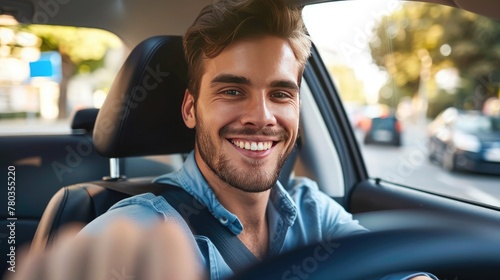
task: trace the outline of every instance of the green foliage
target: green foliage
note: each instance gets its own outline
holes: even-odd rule
[[[480,109],[484,100],[498,94],[498,82],[492,81],[491,76],[498,72],[500,56],[500,24],[493,20],[465,11],[445,6],[413,2],[402,3],[402,8],[383,18],[376,28],[374,37],[369,45],[375,63],[380,67],[388,72],[391,78],[388,85],[381,90],[380,97],[389,86],[398,89],[393,98],[410,97],[417,95],[419,89],[424,54],[428,54],[432,61],[430,68],[431,81],[435,78],[435,74],[439,71],[446,68],[456,68],[461,79],[459,87],[454,93],[435,87],[429,97],[429,115],[434,116],[438,108],[451,105],[467,108]],[[444,49],[448,47],[452,50],[448,55]],[[482,91],[480,98],[476,95],[478,91]],[[381,102],[386,102],[381,98]]]
[[[388,79],[390,80],[380,89],[379,96],[379,103],[386,105],[393,109],[397,108],[400,101],[406,96],[411,96],[411,92],[410,92],[409,88],[398,86],[396,82],[395,83],[392,79]]]
[[[442,90],[438,90],[437,94],[440,98],[433,99],[431,103],[429,101],[427,114],[432,118],[436,116],[441,112],[450,107],[461,107],[459,103],[458,105],[455,100],[457,99],[455,95],[448,94],[446,91]]]
[[[335,83],[338,88],[340,94],[342,99],[347,102],[354,102],[360,104],[365,104],[366,100],[364,88],[364,84],[357,78],[354,72],[350,67],[339,65],[336,65],[328,67],[332,77],[334,77],[336,81]]]
[[[63,57],[68,59],[68,62],[75,65],[75,72],[72,74],[91,72],[103,66],[103,60],[106,53],[109,48],[118,48],[122,44],[119,38],[112,34],[106,31],[94,29],[60,26],[32,25],[26,26],[26,31],[30,32],[41,38],[42,42],[40,47],[41,51],[59,51]]]

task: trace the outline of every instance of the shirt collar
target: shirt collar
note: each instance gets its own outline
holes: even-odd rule
[[[279,215],[284,219],[288,226],[292,226],[297,216],[297,207],[295,203],[288,193],[284,188],[279,181],[278,181],[271,191],[269,200],[270,199],[269,203],[273,205]]]
[[[202,203],[207,206],[208,209],[221,224],[225,225],[236,235],[240,234],[243,230],[243,226],[237,216],[230,212],[221,205],[199,169],[194,156],[194,150],[188,156],[182,168],[176,172],[163,175],[153,180],[156,182],[173,184],[181,187]],[[278,181],[271,191],[270,196],[270,202],[277,213],[270,212],[271,215],[280,215],[290,227],[293,223],[297,215],[297,208],[289,195]]]

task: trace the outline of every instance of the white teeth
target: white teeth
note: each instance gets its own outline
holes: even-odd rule
[[[253,151],[257,150],[258,146],[257,148],[257,143],[256,142],[252,142],[251,145],[251,150]]]
[[[261,151],[270,149],[272,146],[272,141],[262,142],[250,142],[246,141],[232,140],[232,143],[236,146],[242,149],[250,150],[255,151]]]

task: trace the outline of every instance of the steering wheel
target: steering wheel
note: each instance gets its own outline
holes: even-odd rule
[[[430,226],[423,227],[417,226],[382,230],[319,242],[262,262],[236,275],[233,279],[281,279],[288,280],[311,279],[344,279],[348,280],[361,279],[380,279],[384,276],[392,273],[410,271],[430,272],[443,279],[500,279],[500,232],[498,226],[452,221],[434,217],[428,217]],[[436,222],[441,222],[439,227]]]

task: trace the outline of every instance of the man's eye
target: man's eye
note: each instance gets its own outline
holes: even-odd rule
[[[291,97],[290,94],[283,92],[276,92],[272,94],[272,97],[280,99],[289,98]]]
[[[241,95],[241,92],[237,90],[226,90],[222,92],[223,94],[231,96],[236,96]]]

